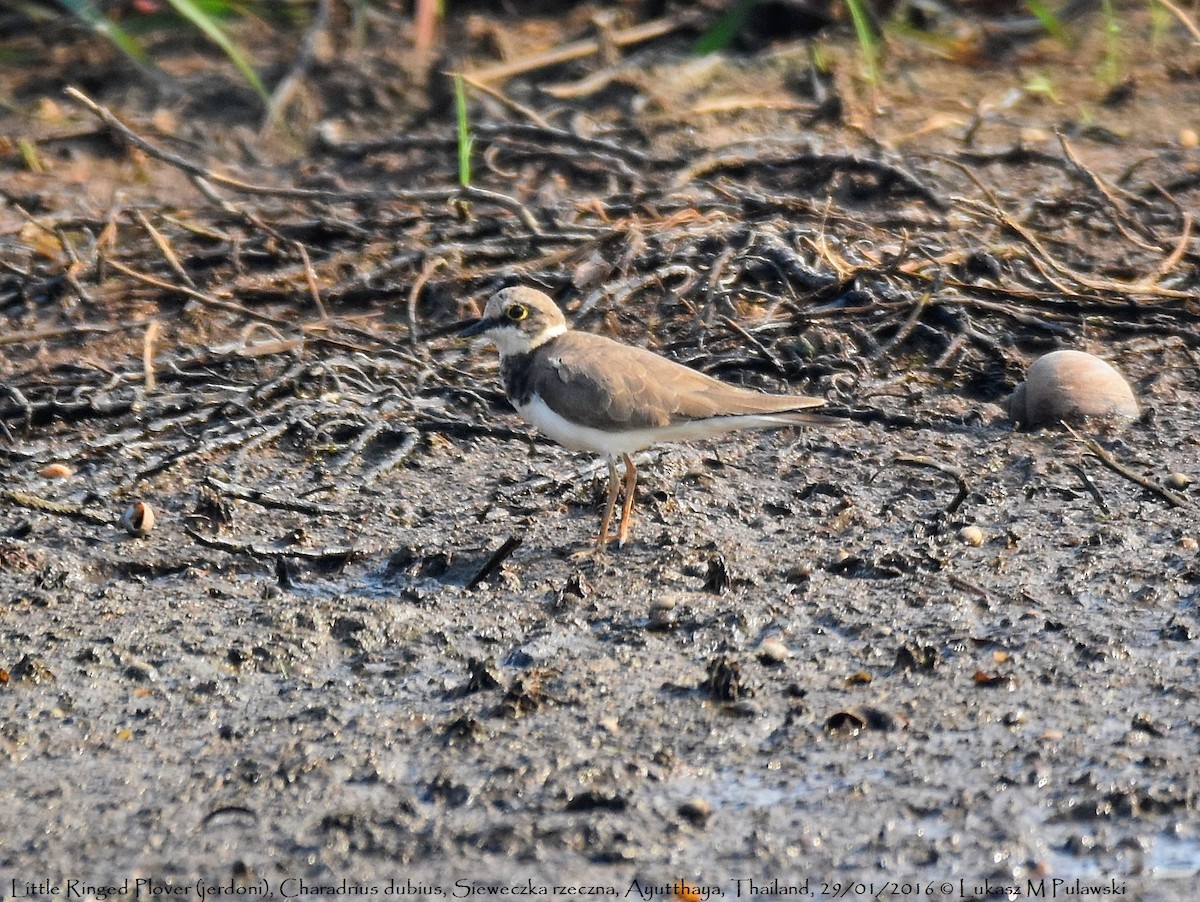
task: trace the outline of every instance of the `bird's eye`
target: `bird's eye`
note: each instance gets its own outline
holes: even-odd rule
[[[519,322],[527,318],[529,312],[527,308],[520,304],[512,304],[506,309],[505,314],[510,321],[515,322]]]

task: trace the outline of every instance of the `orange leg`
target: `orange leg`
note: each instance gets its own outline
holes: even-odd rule
[[[618,544],[623,546],[627,540],[632,510],[634,503],[636,491],[637,470],[629,454],[623,455],[625,463],[625,470],[624,487],[625,497],[618,529]]]
[[[597,540],[597,551],[603,553],[608,540],[608,532],[617,499],[619,484],[616,465],[611,459],[608,463],[609,471],[609,480],[608,497]]]

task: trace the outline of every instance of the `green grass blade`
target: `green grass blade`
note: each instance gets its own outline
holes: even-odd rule
[[[1104,40],[1102,57],[1097,69],[1097,76],[1105,87],[1113,87],[1120,83],[1123,77],[1122,52],[1122,25],[1113,0],[1101,0]]]
[[[178,14],[189,21],[219,47],[241,72],[246,80],[265,102],[269,104],[269,96],[263,84],[243,54],[230,40],[212,17],[203,10],[192,0],[167,0]]]
[[[56,0],[61,6],[108,40],[129,58],[140,64],[147,65],[148,59],[145,53],[129,34],[113,21],[104,16],[90,0]]]
[[[867,71],[867,77],[870,82],[875,83],[879,81],[879,46],[864,4],[862,0],[846,0],[852,19],[857,39],[865,59]]]
[[[471,184],[471,157],[473,138],[469,130],[469,125],[465,84],[461,74],[454,74],[455,103],[457,122],[458,152],[458,166],[459,180],[462,187],[469,188]]]
[[[736,0],[728,9],[697,41],[693,48],[693,53],[697,55],[707,55],[727,48],[743,25],[751,10],[759,0]]]
[[[1068,35],[1061,19],[1056,15],[1040,0],[1025,0],[1026,5],[1030,11],[1039,21],[1050,36],[1063,43],[1068,43]]]

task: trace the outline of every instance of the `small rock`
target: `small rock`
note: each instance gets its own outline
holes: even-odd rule
[[[48,479],[64,479],[72,477],[75,471],[70,467],[61,463],[52,463],[39,471],[39,475]]]
[[[894,667],[901,670],[922,671],[933,671],[941,661],[940,652],[935,646],[929,645],[922,646],[915,643],[906,643],[897,650]]]
[[[1188,488],[1193,482],[1192,478],[1186,474],[1177,472],[1169,475],[1164,481],[1167,487],[1174,490],[1183,490]]]
[[[676,600],[671,597],[661,597],[653,600],[650,606],[648,624],[648,628],[652,631],[665,631],[671,629],[675,624],[675,612]]]
[[[740,663],[721,653],[709,660],[707,667],[705,680],[698,687],[706,692],[711,700],[718,702],[734,702],[754,695],[754,689],[746,684],[742,677]]]
[[[157,682],[157,671],[151,664],[141,661],[134,661],[127,665],[124,671],[125,676],[129,679],[135,682]]]
[[[958,536],[964,543],[973,547],[978,547],[982,545],[985,539],[985,535],[982,529],[974,525],[968,525],[959,530]]]
[[[137,501],[127,507],[121,518],[121,524],[128,534],[136,538],[144,538],[148,536],[155,526],[156,519],[153,509],[147,502]]]
[[[867,729],[884,732],[907,728],[908,722],[906,718],[874,707],[866,706],[836,712],[825,721],[825,730],[832,735],[853,736]]]
[[[784,579],[789,583],[794,584],[800,584],[810,579],[814,571],[813,566],[811,562],[803,562],[789,568],[784,575]]]
[[[681,804],[677,810],[679,815],[696,826],[703,826],[710,817],[713,811],[712,805],[706,800],[700,797],[694,797]]]
[[[26,654],[12,668],[10,676],[12,680],[38,684],[49,682],[55,680],[55,675],[46,665],[42,659]]]
[[[725,595],[731,586],[734,578],[724,555],[718,553],[709,560],[704,583],[704,590],[719,595]]]
[[[762,664],[770,666],[778,666],[791,657],[791,653],[787,646],[777,637],[771,636],[762,640],[757,651],[757,657]]]
[[[1057,424],[1060,420],[1073,421],[1096,416],[1111,416],[1134,419],[1140,415],[1138,404],[1128,384],[1112,366],[1094,355],[1074,350],[1060,350],[1041,356],[1028,368],[1025,381],[1018,385],[1009,402],[1009,416],[1015,423],[1033,428]]]
[[[651,613],[657,611],[670,611],[674,609],[677,603],[674,597],[668,596],[655,598],[651,603],[650,609]]]

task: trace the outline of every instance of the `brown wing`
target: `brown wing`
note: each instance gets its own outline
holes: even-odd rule
[[[535,350],[543,365],[533,387],[551,409],[587,426],[604,429],[630,429],[662,426],[726,415],[769,414],[800,410],[822,405],[822,399],[800,396],[769,395],[732,386],[646,350],[622,344],[592,333],[568,332]]]

